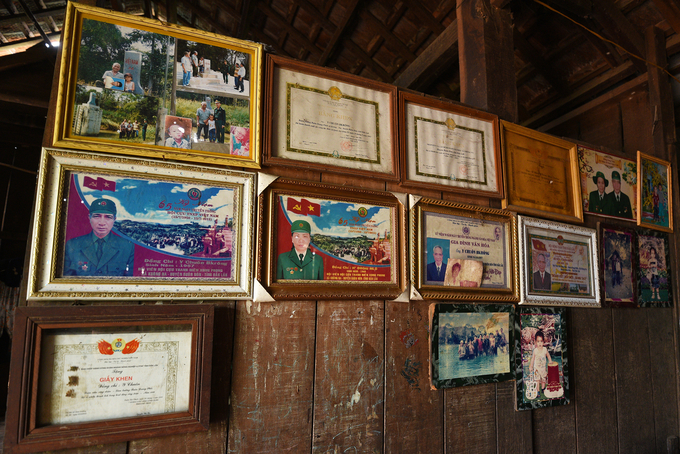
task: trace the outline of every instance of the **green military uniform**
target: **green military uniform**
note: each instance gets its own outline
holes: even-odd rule
[[[224,109],[221,106],[214,109],[214,117],[216,126],[217,142],[220,143],[224,143],[224,127],[226,124],[226,113]]]
[[[308,248],[301,259],[293,246],[290,251],[279,254],[277,265],[277,279],[323,280],[324,276],[323,259],[315,254]],[[298,232],[311,234],[311,228],[308,222],[304,221],[295,221],[291,229],[291,234]]]
[[[594,213],[601,214],[605,214],[606,208],[605,204],[607,194],[603,192],[602,198],[600,198],[599,191],[595,189],[595,191],[590,192],[589,199],[588,211]],[[598,171],[596,175],[593,178],[593,182],[597,185],[598,178],[602,178],[604,182],[605,188],[608,186],[608,181],[602,172]]]
[[[612,192],[606,195],[606,209],[604,214],[630,219],[632,219],[632,210],[630,200],[628,196],[622,192],[619,192],[618,197],[613,190]],[[612,180],[616,180],[621,181],[620,173],[615,170],[612,174]]]

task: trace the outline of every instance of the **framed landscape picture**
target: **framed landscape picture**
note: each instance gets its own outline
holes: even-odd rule
[[[268,164],[356,175],[362,175],[395,181],[399,181],[399,167],[397,157],[397,87],[334,70],[268,54],[266,84],[269,95],[266,100],[265,117],[271,120],[265,123],[264,138],[264,163]]]
[[[353,298],[396,299],[406,290],[405,251],[404,233],[405,229],[404,203],[391,193],[371,191],[293,180],[280,179],[270,184],[260,197],[260,223],[263,237],[259,255],[261,283],[274,299],[349,299]]]
[[[601,307],[598,262],[597,235],[595,230],[523,216],[519,216],[519,233],[521,304],[597,307]]]
[[[434,199],[417,199],[411,196],[410,211],[410,229],[412,233],[410,240],[412,299],[418,298],[490,302],[516,302],[519,298],[516,245],[516,217],[507,211],[461,204]]]
[[[636,237],[634,230],[607,224],[599,224],[598,229],[599,233],[601,253],[600,257],[601,271],[602,295],[605,305],[616,307],[637,307],[637,285],[638,281],[636,272],[638,263]]]
[[[639,307],[672,307],[672,281],[670,263],[670,248],[668,235],[657,231],[643,229],[637,231],[637,245],[638,261],[637,273],[638,289],[637,297]]]
[[[259,169],[260,144],[261,88],[263,45],[178,26],[170,27],[158,21],[88,6],[81,3],[68,3],[64,31],[53,145],[87,150],[115,152],[139,156],[156,156],[196,162],[225,164]],[[235,127],[242,138],[235,147],[230,131]]]
[[[517,311],[515,327],[516,410],[529,410],[553,406],[565,405],[570,402],[567,345],[567,329],[566,310],[562,308],[541,308],[521,306]]]
[[[400,144],[402,167],[402,185],[460,192],[499,198],[503,196],[502,170],[500,155],[500,139],[498,133],[499,118],[494,115],[457,104],[407,92],[399,92],[399,104]]]
[[[430,319],[430,370],[431,388],[436,389],[504,381],[513,379],[514,355],[514,305],[473,305],[431,304],[429,309]]]
[[[638,177],[638,211],[637,224],[644,227],[669,232],[673,232],[672,187],[671,163],[638,151],[637,159]]]
[[[15,318],[9,392],[7,430],[4,441],[4,452],[23,453],[81,447],[166,435],[207,430],[209,425],[211,371],[214,306],[208,305],[17,307]]]
[[[501,121],[501,132],[504,162],[504,176],[506,184],[506,190],[503,207],[520,213],[570,222],[583,222],[583,209],[581,201],[581,189],[576,144],[505,121]]]
[[[39,179],[28,290],[28,299],[119,298],[125,299],[248,298],[252,293],[251,251],[253,242],[254,190],[255,174],[171,163],[44,148]]]
[[[635,221],[637,218],[637,165],[635,161],[625,159],[615,155],[595,150],[578,144],[578,156],[580,172],[581,192],[584,213]]]

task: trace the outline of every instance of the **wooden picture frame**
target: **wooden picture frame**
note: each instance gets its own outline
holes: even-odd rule
[[[252,260],[255,181],[255,174],[207,167],[53,149],[43,149],[38,185],[28,283],[28,299],[111,299],[226,299],[249,298],[252,294]]]
[[[517,223],[515,215],[507,211],[462,204],[434,199],[411,196],[410,213],[411,300],[428,299],[486,302],[517,302],[519,298],[517,240]],[[470,283],[463,282],[463,273],[468,261],[482,262],[482,285],[474,286]],[[436,249],[440,249],[442,254],[440,273],[435,277],[432,264],[437,265]]]
[[[637,158],[638,195],[637,202],[637,226],[669,232],[673,232],[673,215],[671,163],[647,154],[638,151]]]
[[[429,309],[430,331],[430,380],[432,389],[437,389],[505,381],[514,379],[515,309],[513,305],[435,304],[430,304]]]
[[[63,35],[62,54],[52,146],[118,153],[139,156],[161,157],[193,162],[214,163],[253,168],[260,168],[260,120],[261,114],[263,45],[175,25],[169,27],[166,23],[76,3],[68,4]],[[205,56],[203,72],[191,82],[187,80],[183,55],[189,59],[185,62],[194,71],[190,51]],[[216,108],[216,101],[223,103],[222,112],[215,112],[215,141],[210,140],[206,114],[197,115],[204,100],[208,111]],[[236,150],[219,132],[230,134],[227,125],[238,128],[238,146]],[[207,136],[204,140],[194,135],[194,121],[197,134]],[[112,42],[111,46],[98,45],[101,42]],[[130,74],[130,80],[124,79],[125,74]]]
[[[516,310],[515,325],[515,342],[516,410],[529,410],[570,404],[569,365],[567,343],[567,311],[563,308],[544,308],[521,306]],[[543,348],[537,345],[542,334],[543,340]]]
[[[400,152],[402,175],[402,186],[416,187],[465,193],[496,198],[503,198],[503,187],[499,129],[499,121],[498,116],[450,102],[407,92],[399,91],[399,112]]]
[[[637,229],[636,233],[637,251],[637,302],[639,307],[673,307],[673,291],[670,249],[668,234],[648,229]]]
[[[264,138],[264,164],[308,169],[346,174],[376,177],[385,180],[398,181],[400,176],[397,149],[397,87],[342,72],[272,55],[267,55],[266,85],[269,95],[265,101],[265,118],[271,119],[265,123]]]
[[[324,184],[284,179],[279,179],[270,184],[260,195],[260,225],[262,233],[262,242],[258,251],[258,278],[272,299],[396,299],[406,292],[406,280],[404,195],[403,200],[391,193],[348,188]]]
[[[637,189],[637,166],[636,162],[616,155],[600,151],[581,145],[577,145],[581,183],[581,195],[584,213],[635,222],[637,218],[637,202],[638,198]],[[620,189],[617,201],[615,184]]]
[[[506,190],[502,207],[524,214],[571,222],[583,222],[583,214],[576,144],[505,121],[501,121],[501,132]]]
[[[4,452],[21,453],[87,446],[174,434],[207,430],[209,421],[214,307],[210,305],[35,307],[17,307],[10,370],[10,382]]]
[[[601,308],[598,262],[597,231],[592,229],[523,216],[519,216],[519,236],[521,304],[567,306]]]
[[[637,307],[638,283],[637,274],[634,270],[638,270],[637,239],[635,230],[605,223],[598,223],[598,227],[600,251],[600,266],[601,292],[603,305],[611,307]]]

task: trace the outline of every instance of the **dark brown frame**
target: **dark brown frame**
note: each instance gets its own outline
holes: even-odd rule
[[[268,120],[263,122],[263,165],[299,168],[305,168],[313,170],[343,174],[378,177],[384,180],[399,181],[400,177],[397,140],[398,130],[397,112],[398,90],[396,86],[363,78],[347,73],[302,62],[287,58],[276,56],[269,54],[266,59],[265,82],[265,91],[268,95],[264,100],[264,118]],[[331,159],[326,163],[316,163],[273,156],[273,146],[275,116],[280,109],[285,109],[285,106],[275,106],[275,97],[274,74],[277,67],[288,69],[301,73],[357,86],[386,93],[390,96],[389,115],[391,150],[384,150],[390,154],[392,161],[392,173],[375,172],[362,169],[355,169],[350,166],[341,166],[333,165]]]
[[[160,305],[147,306],[18,307],[16,311],[10,369],[10,381],[4,449],[6,453],[23,453],[102,444],[188,432],[207,430],[209,422],[211,371],[214,305]],[[175,325],[179,323],[192,326],[189,411],[129,418],[54,425],[36,428],[37,402],[42,331],[70,328],[97,328],[136,325],[142,326]]]
[[[484,196],[491,198],[503,198],[504,194],[503,168],[501,161],[501,145],[499,129],[499,117],[495,115],[452,102],[407,92],[400,90],[398,107],[399,137],[399,150],[402,179],[400,186],[440,190]],[[414,157],[409,155],[408,150],[407,124],[406,113],[407,103],[415,104],[455,115],[469,117],[475,120],[492,123],[493,132],[493,142],[492,146],[495,159],[496,181],[496,191],[488,191],[456,187],[443,184],[420,182],[408,179],[408,161]]]
[[[603,307],[638,307],[638,280],[637,276],[638,262],[639,257],[638,252],[638,242],[637,233],[634,229],[614,224],[598,222],[597,228],[598,234],[600,269],[601,302]],[[605,252],[604,230],[613,230],[622,232],[631,235],[631,281],[633,295],[631,301],[618,301],[607,298],[606,286],[605,267],[607,259]]]

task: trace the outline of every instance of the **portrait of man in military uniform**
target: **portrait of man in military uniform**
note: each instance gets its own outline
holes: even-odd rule
[[[633,218],[631,205],[629,197],[625,193],[621,192],[621,177],[619,171],[613,171],[611,176],[613,191],[606,195],[606,207],[604,214],[630,219]]]
[[[116,204],[112,200],[101,198],[96,200],[90,205],[89,214],[89,220],[92,231],[87,234],[68,240],[65,247],[63,276],[133,276],[134,254],[134,244],[122,238],[111,233],[116,218],[117,210]]]
[[[311,229],[310,225],[307,221],[297,220],[292,223],[291,228],[291,234],[292,246],[290,251],[282,253],[278,256],[277,269],[277,279],[323,280],[324,276],[323,259],[308,248],[311,241]]]
[[[606,197],[605,188],[608,187],[609,183],[603,172],[599,171],[593,177],[593,182],[597,185],[597,189],[590,192],[589,199],[588,211],[595,213],[601,214],[605,213],[605,203]]]

